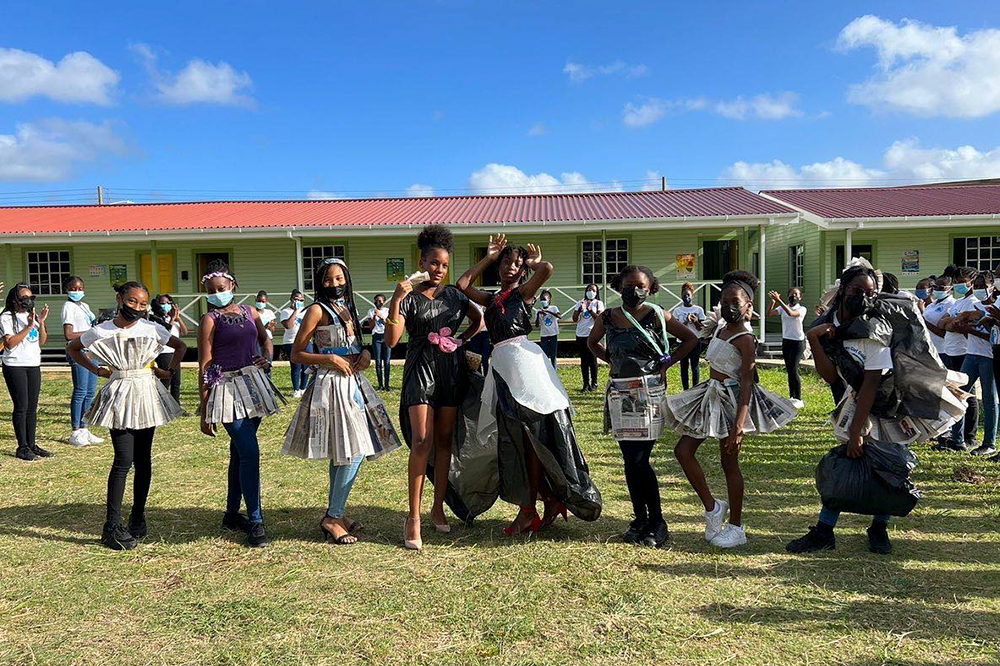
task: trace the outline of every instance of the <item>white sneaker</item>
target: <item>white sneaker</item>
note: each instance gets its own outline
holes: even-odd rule
[[[790,399],[790,401],[794,407],[798,410],[804,409],[805,405],[805,404],[802,400],[792,398],[794,399]]]
[[[304,391],[300,389],[301,390],[295,390],[293,393],[293,397],[296,398],[300,398],[304,395]]]
[[[711,542],[714,537],[722,531],[726,516],[729,507],[727,502],[717,498],[715,508],[710,512],[704,512],[704,516],[706,521],[705,540]]]
[[[742,526],[735,526],[731,524],[727,524],[723,529],[710,540],[711,545],[721,548],[732,548],[743,545],[747,543],[747,539],[745,531]]]
[[[78,429],[73,431],[68,441],[71,446],[82,447],[89,445],[90,443],[85,429]]]
[[[88,428],[84,428],[83,431],[85,433],[89,443],[92,444],[99,444],[104,442],[105,440],[101,438],[90,432]]]

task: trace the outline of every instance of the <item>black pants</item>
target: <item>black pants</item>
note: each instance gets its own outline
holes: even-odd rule
[[[557,335],[541,337],[539,345],[548,359],[549,359],[553,367],[557,367],[558,339]]]
[[[108,479],[107,497],[106,528],[121,523],[122,515],[122,504],[127,476],[130,470],[134,465],[133,496],[131,520],[137,522],[143,517],[150,488],[152,470],[151,457],[151,449],[156,428],[118,430],[114,429],[110,431],[114,453],[114,458]]]
[[[690,387],[700,383],[700,369],[699,365],[702,348],[702,344],[700,339],[694,348],[687,356],[682,358],[680,363],[682,387],[685,391]],[[689,382],[689,372],[690,374],[690,385]]]
[[[581,370],[584,387],[597,386],[598,366],[596,357],[589,348],[587,341],[588,337],[576,337],[581,361]]]
[[[14,431],[18,449],[34,449],[36,444],[37,407],[40,392],[41,376],[40,367],[21,367],[4,365],[2,373],[10,395],[13,407],[12,418]]]
[[[180,402],[180,396],[181,376],[180,367],[170,378],[160,380],[169,391],[175,401]],[[172,362],[173,357],[173,353],[159,354],[156,359],[156,364],[159,369],[167,369]]]
[[[965,417],[963,434],[964,438],[964,443],[970,443],[974,441],[978,426],[979,409],[977,396],[974,394],[967,400],[967,408]],[[965,360],[965,355],[958,356],[941,355],[943,362],[947,369],[960,372]]]
[[[640,521],[648,521],[648,524],[657,524],[663,521],[658,482],[654,471],[650,463],[650,457],[655,441],[620,441],[619,445],[623,455],[626,482],[636,519]]]
[[[801,399],[801,379],[799,373],[799,365],[802,358],[805,347],[805,340],[782,339],[782,356],[785,366],[788,379],[789,395],[792,399]]]

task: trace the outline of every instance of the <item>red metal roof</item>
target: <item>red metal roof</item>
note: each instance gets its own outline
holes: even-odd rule
[[[0,234],[20,234],[134,232],[216,229],[400,226],[438,223],[455,225],[476,224],[574,222],[612,220],[662,220],[667,219],[736,216],[762,216],[792,214],[793,210],[739,187],[663,191],[561,194],[292,201],[244,201],[0,208]]]
[[[762,193],[780,200],[790,205],[828,219],[845,218],[874,218],[1000,214],[1000,185],[944,185],[899,187],[831,189],[767,190]]]

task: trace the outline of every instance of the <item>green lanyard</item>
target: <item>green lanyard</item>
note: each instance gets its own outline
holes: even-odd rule
[[[622,311],[626,318],[647,340],[653,347],[655,351],[659,354],[661,359],[667,356],[669,348],[667,337],[667,330],[662,308],[655,304],[649,303],[657,314],[660,322],[663,340],[663,344],[662,348],[653,336],[623,307]]]

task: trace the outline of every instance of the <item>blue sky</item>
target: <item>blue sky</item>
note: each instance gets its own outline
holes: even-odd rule
[[[0,30],[0,203],[84,200],[99,183],[116,199],[290,198],[434,193],[638,189],[662,175],[672,188],[738,183],[753,187],[865,185],[1000,175],[1000,6],[990,2],[756,3],[371,1],[367,2],[188,2],[152,3],[7,2]]]

